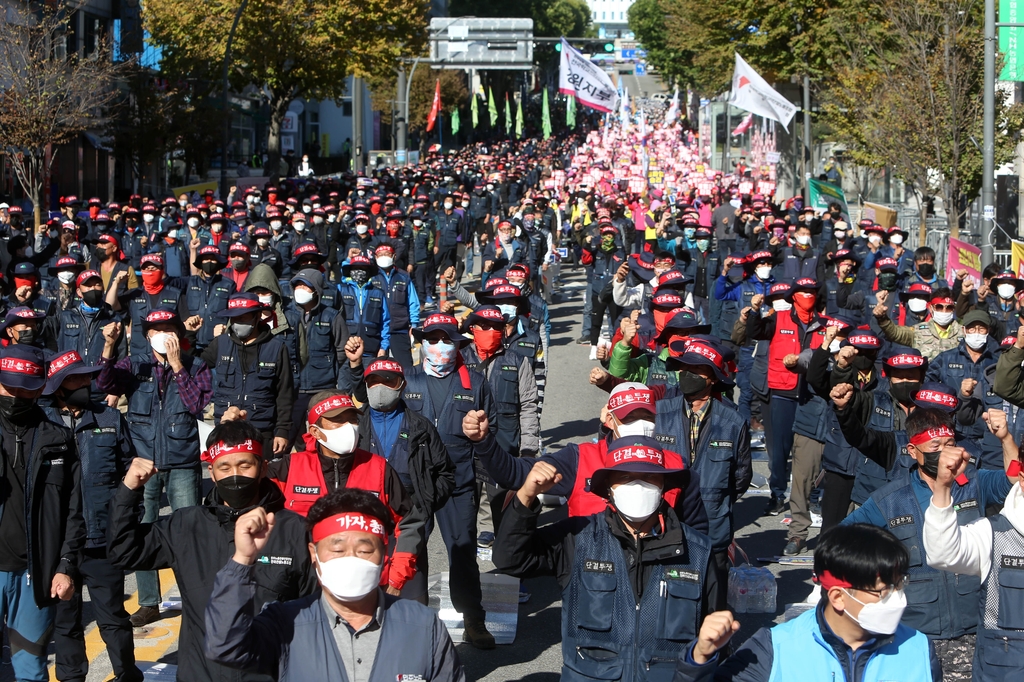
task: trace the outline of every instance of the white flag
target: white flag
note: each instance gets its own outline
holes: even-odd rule
[[[630,122],[629,97],[627,89],[623,88],[621,96],[619,100],[619,112],[620,122],[623,127],[624,128],[628,129]]]
[[[736,53],[730,103],[737,107],[779,122],[787,128],[798,108],[777,92]]]
[[[667,112],[665,121],[666,125],[671,125],[678,118],[679,112],[679,91],[677,86],[674,91],[674,95]]]
[[[614,112],[618,98],[616,89],[609,76],[600,68],[583,57],[581,53],[570,46],[566,40],[562,37],[559,82],[559,92],[568,95],[575,95],[579,103],[605,113]]]

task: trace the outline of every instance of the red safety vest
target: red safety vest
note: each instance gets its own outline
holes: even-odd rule
[[[287,482],[275,481],[281,489],[286,499],[284,508],[305,516],[315,501],[329,493],[317,451],[292,452]],[[386,460],[378,455],[362,450],[355,450],[354,461],[346,483],[346,488],[358,488],[375,494],[390,509],[384,484]]]
[[[579,443],[579,456],[574,487],[568,501],[569,517],[589,516],[603,511],[609,503],[606,499],[586,490],[595,471],[605,467],[604,460],[607,451],[607,441],[602,439],[599,443]],[[666,467],[670,469],[681,469],[685,467],[682,457],[677,453],[664,449]],[[674,507],[680,492],[679,487],[664,492],[663,496],[670,506]]]
[[[776,312],[776,321],[775,332],[769,347],[768,385],[769,389],[780,390],[794,390],[798,384],[799,376],[784,365],[783,360],[787,355],[794,354],[799,355],[802,350],[801,330],[797,322],[792,316],[790,310]],[[815,332],[811,337],[810,348],[815,349],[821,346],[823,334]]]

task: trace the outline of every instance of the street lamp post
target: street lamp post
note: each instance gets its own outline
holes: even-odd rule
[[[984,15],[984,72],[983,95],[983,159],[982,212],[981,234],[982,240],[982,267],[993,261],[994,254],[992,240],[994,233],[994,117],[995,102],[994,98],[995,78],[995,45],[996,37],[995,0],[985,0]],[[957,207],[947,207],[946,211],[957,210]]]
[[[222,108],[223,122],[221,144],[221,163],[220,186],[221,198],[226,201],[228,193],[227,165],[228,161],[228,147],[230,135],[231,118],[229,108],[229,68],[231,60],[231,52],[233,39],[240,19],[247,5],[248,0],[242,0],[234,16],[232,25],[227,38],[223,66],[222,95]],[[185,168],[185,182],[188,183],[189,169]]]

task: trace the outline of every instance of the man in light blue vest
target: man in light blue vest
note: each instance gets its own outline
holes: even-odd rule
[[[760,629],[729,658],[722,660],[718,653],[741,627],[728,610],[708,614],[695,641],[678,660],[674,682],[716,681],[775,682],[794,680],[832,680],[850,682],[880,682],[887,679],[903,682],[938,682],[943,676],[928,637],[899,623],[907,602],[903,592],[904,578],[909,569],[910,557],[904,545],[886,529],[864,524],[837,526],[821,537],[814,556],[814,580],[821,586],[822,598],[816,608],[778,626]]]

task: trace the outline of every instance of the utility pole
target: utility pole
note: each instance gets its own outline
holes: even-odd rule
[[[803,141],[804,149],[803,156],[804,164],[803,168],[804,172],[804,206],[810,205],[810,197],[809,182],[813,167],[813,161],[811,129],[810,81],[809,76],[804,75],[803,80],[803,107],[804,111],[803,122]]]
[[[364,171],[363,154],[364,156],[363,141],[363,82],[361,78],[353,76],[352,80],[353,88],[352,92],[353,130],[353,171],[357,173]]]
[[[229,104],[229,68],[231,60],[231,52],[233,39],[240,19],[246,7],[248,0],[242,0],[235,14],[226,42],[225,53],[223,61],[222,86],[222,111],[223,121],[221,141],[221,162],[220,185],[220,196],[222,200],[227,201],[228,187],[227,169],[228,159],[228,148],[230,139],[231,119]],[[188,183],[189,169],[185,168],[185,182]]]
[[[982,241],[982,267],[992,262],[994,257],[992,241],[994,230],[995,209],[994,204],[994,168],[995,48],[996,35],[995,0],[985,0],[984,15],[984,72],[983,95],[983,181],[981,197],[982,209],[981,235]],[[950,210],[956,211],[958,207],[946,207],[947,215]]]
[[[396,108],[397,109],[396,134],[397,139],[396,156],[396,165],[405,165],[407,161],[407,116],[408,108],[406,82],[406,75],[404,64],[399,65],[397,84],[397,94],[398,100]]]

